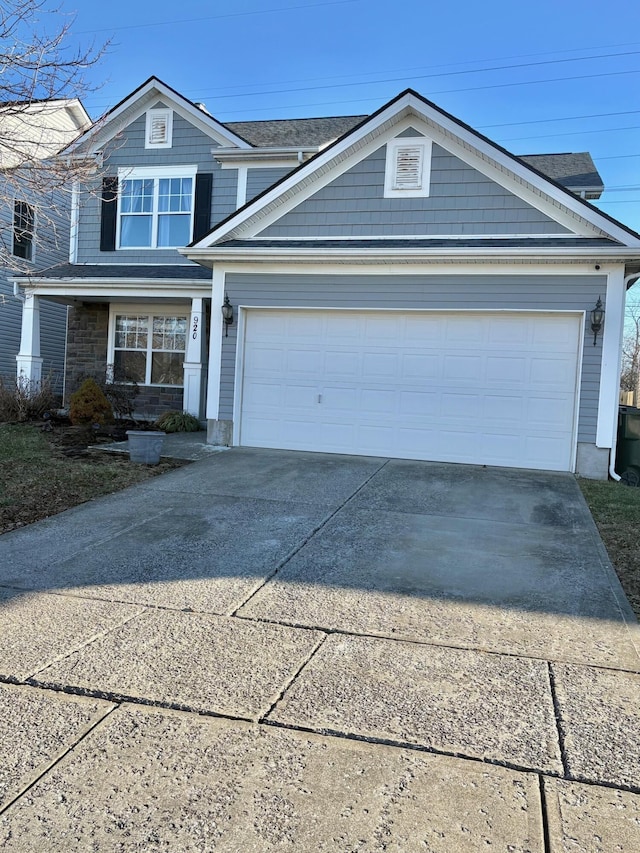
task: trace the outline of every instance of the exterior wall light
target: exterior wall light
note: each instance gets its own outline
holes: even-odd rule
[[[221,308],[223,320],[225,327],[225,337],[229,336],[228,335],[228,327],[233,324],[234,316],[233,307],[229,300],[228,294],[225,294],[224,302]]]
[[[598,333],[599,333],[602,327],[604,318],[605,311],[600,297],[599,295],[596,305],[590,312],[591,322],[591,328],[594,334],[594,346],[596,345]]]

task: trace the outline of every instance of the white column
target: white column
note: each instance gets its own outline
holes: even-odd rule
[[[225,284],[225,271],[219,268],[214,267],[212,282],[211,325],[211,336],[209,354],[207,397],[206,416],[208,420],[217,420],[219,413],[220,382],[221,378],[222,340],[223,323],[221,309],[224,300]]]
[[[622,341],[624,328],[625,296],[624,268],[620,267],[609,272],[606,291],[604,323],[602,339],[602,359],[598,411],[596,445],[605,448],[613,448],[617,427]],[[590,315],[587,311],[587,323],[590,328]]]
[[[22,319],[20,351],[16,357],[17,365],[17,374],[18,380],[27,383],[32,387],[38,386],[42,378],[42,368],[43,360],[40,356],[40,318],[39,297],[29,293],[25,298],[22,310]]]
[[[206,339],[205,317],[202,298],[193,298],[192,302],[189,326],[187,332],[187,337],[184,368],[184,386],[183,409],[196,417],[200,418],[202,407],[202,376],[203,366],[202,361],[203,343]]]

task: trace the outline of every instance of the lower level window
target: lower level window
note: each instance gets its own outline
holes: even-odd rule
[[[137,314],[118,314],[115,318],[114,350],[113,355],[114,375],[128,381],[148,385],[183,386],[183,364],[185,357],[187,322],[187,315],[150,315],[135,313]]]

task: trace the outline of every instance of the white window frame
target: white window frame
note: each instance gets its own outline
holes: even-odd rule
[[[151,378],[153,348],[152,344],[153,328],[153,318],[167,316],[186,316],[186,334],[183,364],[186,359],[186,351],[190,326],[190,316],[191,310],[189,305],[168,303],[164,305],[157,305],[153,306],[127,303],[117,304],[111,303],[110,308],[107,351],[107,363],[110,367],[115,364],[115,350],[116,320],[117,316],[147,316],[148,322],[145,381],[138,384],[144,387],[164,388],[177,389],[184,388],[184,366],[183,370],[183,382],[179,385],[152,383]],[[113,381],[113,377],[107,377],[108,381]]]
[[[192,238],[195,212],[195,189],[197,166],[167,166],[165,167],[136,167],[126,168],[121,166],[118,170],[118,202],[116,232],[116,246],[118,250],[125,251],[164,250],[182,248],[177,246],[158,246],[157,242],[159,213],[158,208],[158,188],[160,179],[181,178],[192,178],[191,208],[189,226],[189,242]],[[123,181],[136,179],[147,180],[154,179],[154,194],[152,215],[152,238],[150,246],[121,246],[121,223],[123,214],[121,208],[121,189]]]
[[[146,113],[145,138],[145,149],[166,149],[172,147],[173,117],[173,110],[166,108],[149,109]],[[164,141],[156,142],[152,142],[152,133],[153,121],[157,118],[164,118],[166,125],[166,137]]]
[[[386,146],[386,155],[384,193],[384,198],[417,197],[430,197],[430,185],[432,150],[432,140],[422,137],[399,137],[389,141]],[[396,177],[398,154],[399,149],[408,147],[422,149],[422,157],[420,181],[420,188],[402,188],[396,186]]]

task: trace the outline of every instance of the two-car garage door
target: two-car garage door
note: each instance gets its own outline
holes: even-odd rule
[[[247,309],[241,358],[239,440],[241,445],[570,471],[573,459],[580,327],[579,315],[518,312],[391,312],[336,310]]]

